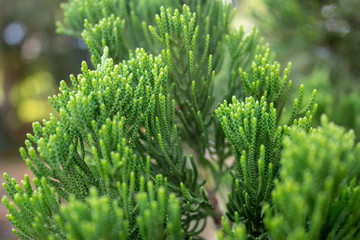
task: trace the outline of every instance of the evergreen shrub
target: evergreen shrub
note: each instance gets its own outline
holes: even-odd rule
[[[82,37],[91,53],[93,68],[83,61],[79,76],[70,75],[70,82],[61,81],[59,94],[49,98],[57,113],[40,123],[33,123],[33,133],[27,135],[24,147],[20,149],[21,156],[36,177],[32,182],[26,174],[21,184],[4,173],[4,186],[8,194],[1,200],[9,212],[7,217],[14,226],[13,232],[23,239],[200,239],[205,226],[215,223],[218,239],[360,239],[360,229],[359,146],[354,143],[354,134],[323,119],[321,127],[312,126],[312,120],[317,109],[315,89],[308,102],[304,102],[304,85],[298,86],[298,97],[290,99],[292,83],[289,78],[291,63],[284,69],[274,60],[269,48],[260,38],[257,29],[246,35],[243,29],[230,29],[230,24],[234,11],[231,5],[216,0],[175,0],[171,1],[151,0],[71,0],[63,5],[65,19],[57,24],[59,32]],[[229,191],[227,198],[220,198],[223,191]],[[225,200],[226,208],[220,207]]]

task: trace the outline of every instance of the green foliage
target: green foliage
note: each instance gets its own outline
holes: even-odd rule
[[[226,136],[233,149],[235,160],[234,171],[232,174],[235,182],[233,186],[233,191],[228,197],[229,199],[227,216],[234,222],[236,213],[240,214],[240,220],[244,222],[247,227],[248,232],[254,235],[262,235],[265,231],[262,221],[263,217],[262,206],[269,201],[270,194],[273,186],[273,181],[279,176],[280,162],[280,154],[282,147],[282,137],[289,134],[287,125],[279,126],[277,123],[278,115],[273,103],[269,104],[265,101],[266,93],[258,102],[252,97],[246,98],[244,102],[240,102],[234,97],[232,103],[228,106],[226,100],[216,111],[217,115],[223,127]],[[311,120],[318,105],[315,105],[312,113],[308,110],[307,117],[296,119],[295,123],[310,132]],[[293,115],[297,116],[299,112],[298,103],[294,105]],[[301,87],[300,92],[302,91],[303,87]],[[314,104],[310,102],[309,105]]]
[[[93,71],[84,61],[79,76],[70,76],[71,85],[61,81],[59,95],[48,98],[60,116],[51,115],[49,120],[33,124],[33,129],[20,152],[26,163],[36,176],[34,190],[26,175],[22,187],[5,174],[4,187],[11,199],[4,197],[3,202],[9,211],[8,217],[17,229],[13,231],[22,239],[200,239],[208,220],[213,220],[222,230],[217,233],[219,239],[266,239],[284,226],[271,225],[288,205],[275,197],[279,188],[286,177],[286,162],[311,161],[302,155],[287,156],[289,151],[314,146],[314,156],[324,157],[324,165],[310,165],[296,169],[302,173],[317,171],[318,185],[309,185],[305,192],[321,185],[321,177],[329,173],[340,185],[331,189],[331,198],[327,199],[321,236],[357,236],[356,223],[359,214],[353,213],[359,197],[358,184],[354,179],[359,170],[350,140],[352,136],[339,133],[334,126],[326,130],[323,137],[321,128],[314,130],[311,125],[317,108],[315,89],[304,105],[304,86],[300,85],[298,96],[293,102],[292,110],[285,114],[292,83],[289,79],[291,64],[282,71],[279,63],[273,61],[269,47],[260,40],[256,29],[246,36],[243,29],[231,30],[229,26],[233,12],[231,6],[220,1],[123,1],[107,0],[101,1],[73,0],[63,5],[65,16],[63,23],[59,23],[59,31],[69,34],[83,37],[92,55]],[[226,219],[220,209],[215,192],[224,187],[232,190],[228,195]],[[337,169],[326,171],[321,168],[330,165],[332,156],[346,159],[346,164]],[[342,145],[329,151],[318,140],[318,135],[335,145]],[[314,198],[306,198],[304,211],[315,209]],[[297,143],[297,148],[289,145],[300,136],[307,145]],[[230,174],[231,182],[221,182],[225,174]],[[290,191],[280,195],[294,197],[298,196]],[[268,207],[264,225],[264,205]],[[336,229],[343,228],[353,233],[342,232]],[[282,232],[283,238],[293,233]],[[315,218],[314,229],[319,225]]]
[[[359,94],[354,86],[354,91],[348,92],[340,92],[338,88],[333,88],[329,80],[331,74],[331,70],[327,67],[314,69],[308,77],[303,79],[306,84],[307,90],[316,88],[318,91],[317,101],[319,106],[318,113],[325,113],[333,121],[337,124],[340,124],[348,129],[353,129],[356,134],[356,139],[359,140],[360,126],[360,113]],[[313,120],[315,120],[317,124],[321,122],[319,116]],[[303,98],[305,99],[311,98],[306,93]]]
[[[236,218],[236,222],[233,227],[233,229],[231,228],[229,224],[225,219],[223,216],[222,220],[222,224],[223,228],[221,233],[221,231],[218,232],[218,240],[222,240],[226,239],[233,240],[238,240],[247,239],[246,229],[245,229],[244,225],[240,224],[239,223],[238,213],[235,217]]]
[[[335,123],[342,125],[349,129],[354,129],[359,136],[359,112],[356,106],[359,106],[359,100],[353,96],[358,96],[360,89],[359,82],[360,64],[360,47],[358,43],[360,39],[360,14],[360,3],[356,0],[305,1],[297,0],[263,0],[263,6],[256,5],[253,10],[257,24],[262,32],[271,43],[281,62],[293,61],[296,66],[293,73],[293,80],[302,82],[307,86],[316,84],[323,85],[329,85],[327,90],[318,88],[320,94],[318,98],[320,107],[318,118],[325,112]],[[328,104],[325,110],[322,101]],[[323,95],[325,99],[321,100]]]
[[[92,61],[95,66],[100,63],[104,46],[109,46],[109,55],[116,63],[128,58],[128,51],[133,51],[138,47],[143,47],[147,52],[155,54],[161,53],[169,71],[169,84],[173,84],[174,91],[172,93],[177,105],[176,115],[181,121],[180,135],[198,154],[201,164],[209,165],[208,159],[203,158],[206,152],[211,152],[217,159],[221,170],[224,160],[231,154],[226,146],[221,128],[214,116],[214,110],[216,106],[215,99],[213,92],[215,85],[215,70],[220,70],[224,62],[230,61],[234,69],[238,70],[240,63],[250,65],[256,53],[265,53],[265,49],[257,47],[258,39],[256,29],[251,35],[245,37],[244,30],[230,31],[229,26],[233,13],[229,5],[223,5],[221,1],[207,1],[205,5],[204,1],[159,1],[164,7],[159,8],[155,2],[149,6],[141,1],[122,2],[121,4],[126,4],[132,17],[126,11],[115,11],[116,7],[108,7],[111,14],[103,10],[103,20],[91,17],[101,13],[98,9],[108,9],[98,5],[92,6],[85,3],[83,6],[88,6],[86,11],[78,5],[80,1],[72,1],[63,6],[65,13],[65,19],[59,30],[66,33],[84,30],[82,35],[92,55]],[[219,80],[219,84],[229,84],[226,99],[234,94],[235,84],[239,81],[238,77],[230,80],[232,73],[228,76]],[[79,17],[85,20],[84,28],[74,26],[67,22],[77,22]],[[224,60],[228,55],[222,54],[223,51],[232,53],[235,48],[237,52],[228,59]],[[79,13],[73,13],[75,7],[80,7]],[[184,6],[180,8],[183,3],[189,4]],[[218,151],[211,151],[214,147]],[[223,92],[220,98],[224,98]],[[154,14],[145,13],[149,11]]]
[[[250,96],[241,102],[234,96],[229,106],[226,100],[216,111],[217,116],[223,128],[226,137],[235,154],[235,162],[233,175],[234,181],[232,193],[228,195],[229,200],[227,216],[235,222],[235,213],[240,214],[240,220],[244,222],[249,233],[256,236],[260,236],[266,232],[262,222],[263,216],[262,206],[269,201],[274,179],[278,177],[280,166],[280,154],[282,147],[282,137],[288,133],[288,126],[294,123],[307,131],[310,131],[312,119],[317,109],[315,102],[316,91],[315,89],[308,104],[302,108],[304,86],[300,85],[299,96],[294,101],[292,112],[287,125],[279,126],[282,111],[289,95],[292,83],[288,79],[291,64],[284,70],[284,74],[280,77],[280,67],[278,63],[269,64],[269,48],[264,55],[256,55],[252,67],[252,72],[250,76],[241,69],[239,70],[241,86],[245,96]],[[306,114],[306,117],[300,117]]]
[[[212,119],[214,106],[213,96],[214,80],[215,75],[212,69],[220,67],[222,56],[220,50],[223,46],[222,41],[227,31],[231,16],[230,5],[224,6],[221,2],[211,1],[203,6],[200,2],[190,1],[196,12],[192,13],[189,7],[184,4],[181,14],[178,9],[172,10],[171,7],[175,7],[177,2],[173,1],[167,4],[170,8],[160,7],[160,12],[152,19],[147,19],[142,22],[143,29],[137,31],[131,26],[131,31],[140,32],[144,35],[139,39],[146,39],[144,44],[134,36],[127,37],[126,22],[134,24],[134,20],[124,18],[120,15],[115,19],[115,15],[105,18],[95,25],[91,25],[85,20],[85,29],[82,35],[89,47],[94,65],[98,65],[104,46],[110,46],[110,55],[117,63],[127,56],[128,51],[143,45],[147,51],[155,54],[162,53],[165,62],[169,69],[169,83],[174,85],[173,95],[179,110],[175,112],[182,121],[182,127],[181,136],[203,156],[208,145],[209,138],[207,128],[214,124]],[[155,25],[147,28],[150,23]],[[214,37],[210,41],[210,34]],[[156,4],[151,6],[156,7]]]
[[[359,24],[360,17],[358,13],[360,8],[357,0],[338,0],[324,1],[318,0],[309,2],[305,2],[300,0],[264,0],[266,12],[254,8],[254,13],[264,33],[270,35],[279,42],[286,41],[286,50],[278,49],[281,56],[299,55],[306,56],[307,63],[304,63],[311,68],[319,62],[324,61],[333,68],[332,77],[332,81],[338,82],[341,78],[337,78],[347,72],[356,78],[356,74],[360,72],[359,55],[360,48],[355,43],[359,41]],[[278,34],[269,34],[276,30]],[[336,74],[336,71],[340,71],[340,73]]]
[[[139,47],[146,49],[149,53],[158,54],[162,51],[167,44],[176,45],[183,44],[178,42],[180,33],[185,33],[189,39],[182,39],[189,44],[194,44],[198,32],[199,38],[202,43],[211,35],[214,39],[209,46],[205,45],[200,48],[201,52],[206,52],[203,50],[207,47],[211,54],[216,54],[217,46],[221,46],[221,40],[228,30],[232,11],[229,5],[223,5],[221,1],[209,1],[206,5],[200,0],[195,1],[189,0],[174,1],[152,0],[150,5],[148,0],[139,0],[133,1],[119,0],[101,1],[94,3],[88,0],[74,0],[62,5],[65,13],[64,22],[58,22],[58,32],[76,36],[82,35],[92,54],[93,62],[95,65],[99,62],[104,46],[111,47],[110,56],[117,62],[126,58],[129,50],[134,50]],[[197,30],[194,39],[192,36],[197,22],[203,24],[202,28]],[[148,26],[157,24],[161,32],[158,36],[154,28]],[[187,10],[180,16],[179,11],[184,5]],[[189,6],[194,12],[193,17],[189,16]],[[169,36],[168,43],[166,43],[166,32]],[[155,34],[155,39],[150,35]],[[187,51],[189,51],[190,46],[187,46]],[[220,58],[222,54],[217,54]],[[172,14],[173,9],[176,13]],[[191,20],[190,26],[188,21]]]
[[[160,0],[151,1],[153,2],[150,6],[146,0],[133,1],[117,0],[107,0],[94,2],[90,0],[73,0],[61,5],[64,11],[64,18],[63,22],[58,22],[58,31],[69,35],[80,36],[84,28],[84,20],[87,19],[88,23],[95,24],[103,18],[109,17],[113,14],[118,15],[123,19],[126,19],[130,21],[135,20],[131,26],[135,28],[140,26],[134,23],[140,24],[143,18],[148,19],[152,19],[156,12],[164,1]],[[125,10],[129,8],[129,11]],[[133,34],[137,34],[135,31]]]
[[[111,194],[99,196],[95,188],[91,188],[89,195],[83,202],[72,195],[66,205],[61,205],[61,199],[54,188],[50,187],[46,179],[34,179],[35,191],[31,188],[30,181],[27,175],[22,183],[24,191],[14,179],[10,180],[8,176],[4,175],[6,182],[4,186],[14,202],[10,202],[5,196],[2,201],[9,211],[8,218],[20,231],[14,229],[14,233],[24,239],[150,239],[184,239],[185,234],[180,226],[181,216],[179,200],[173,194],[167,195],[167,181],[160,175],[156,176],[155,184],[151,181],[146,182],[145,177],[136,178],[134,172],[131,172],[129,185],[125,182],[117,183],[117,190],[113,190],[112,194],[118,194],[117,198],[111,198]],[[14,203],[21,209],[16,209]],[[126,173],[127,169],[121,169]]]
[[[352,131],[347,132],[342,128],[336,126],[323,117],[322,126],[309,133],[297,128],[291,129],[291,137],[287,137],[284,142],[284,150],[282,154],[282,168],[279,181],[277,181],[272,195],[273,209],[268,211],[265,224],[269,230],[271,237],[275,239],[356,239],[360,237],[359,226],[359,202],[360,192],[355,179],[360,169],[359,153],[360,145],[354,146],[354,135]]]

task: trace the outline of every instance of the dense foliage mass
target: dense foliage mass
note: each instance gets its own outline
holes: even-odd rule
[[[5,173],[4,187],[8,194],[2,201],[9,211],[8,218],[15,227],[14,231],[21,239],[201,239],[201,233],[210,220],[216,222],[219,239],[352,239],[360,237],[359,189],[359,146],[354,144],[354,134],[323,120],[322,126],[313,129],[312,121],[318,107],[315,89],[308,102],[304,103],[304,86],[300,85],[297,97],[288,104],[292,83],[289,79],[291,64],[282,71],[280,64],[274,61],[267,45],[263,44],[256,29],[246,36],[242,28],[233,30],[229,26],[233,12],[231,6],[220,1],[178,1],[72,0],[63,5],[65,19],[57,25],[60,32],[83,37],[92,55],[93,70],[84,61],[79,76],[70,76],[70,83],[61,82],[59,95],[51,97],[50,101],[58,113],[40,123],[33,123],[33,132],[20,150],[21,155],[36,177],[31,183],[27,175],[21,185]],[[230,189],[224,213],[219,205],[221,201],[217,193],[222,189]]]

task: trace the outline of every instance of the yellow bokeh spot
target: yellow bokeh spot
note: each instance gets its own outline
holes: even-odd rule
[[[39,120],[46,118],[48,118],[50,112],[54,112],[52,111],[54,110],[52,106],[47,100],[43,101],[39,100],[28,100],[21,102],[18,107],[17,111],[19,119],[23,122],[31,122]]]
[[[55,82],[53,76],[48,72],[42,71],[34,74],[28,77],[21,83],[20,87],[20,91],[21,97],[25,99],[28,98],[35,98],[41,96],[47,96],[51,93],[53,93],[56,88],[55,87]]]
[[[41,71],[27,77],[20,83],[14,86],[13,87],[10,92],[10,100],[13,105],[17,106],[23,102],[32,99],[41,100],[45,100],[49,96],[55,93],[56,87],[54,79],[52,75],[48,72],[44,71]]]
[[[18,118],[21,122],[31,122],[40,120],[44,118],[48,118],[49,112],[53,112],[54,110],[48,100],[48,96],[53,95],[56,91],[56,84],[52,75],[48,72],[44,71],[40,71],[27,77],[20,83],[16,85],[11,89],[10,94],[10,100],[13,106],[15,106]]]

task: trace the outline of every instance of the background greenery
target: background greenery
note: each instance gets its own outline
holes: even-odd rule
[[[292,79],[296,82],[301,81],[310,91],[314,88],[318,89],[319,117],[325,112],[332,121],[349,129],[354,129],[359,140],[360,122],[360,107],[359,103],[360,77],[360,5],[358,0],[314,0],[310,1],[294,0],[262,0],[251,6],[251,13],[255,25],[260,28],[261,33],[277,54],[277,58],[282,64],[292,60],[293,66]]]

